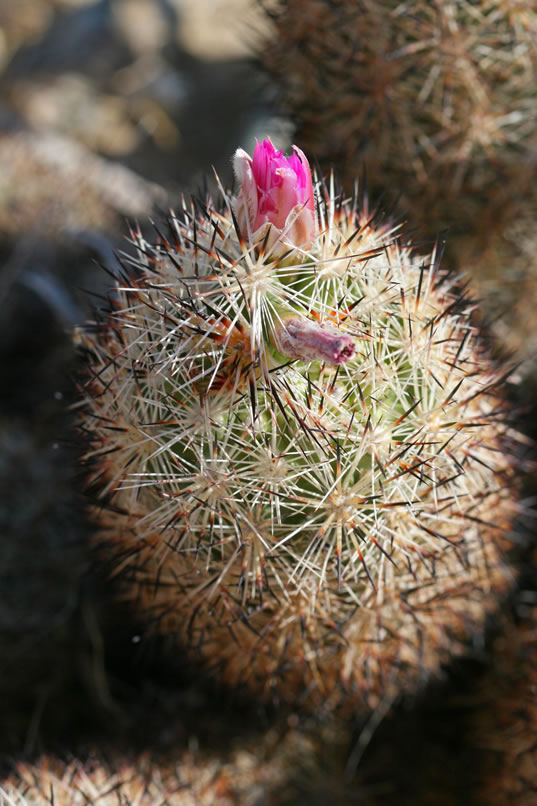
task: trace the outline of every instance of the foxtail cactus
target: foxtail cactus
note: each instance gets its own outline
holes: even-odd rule
[[[147,622],[176,637],[218,680],[263,698],[312,707],[345,699],[372,705],[428,678],[482,628],[484,619],[508,583],[502,557],[516,510],[509,425],[499,389],[502,377],[488,357],[454,279],[440,267],[437,255],[417,256],[398,234],[398,227],[367,210],[366,203],[337,196],[333,182],[312,184],[307,161],[299,151],[287,159],[266,140],[251,157],[239,150],[235,161],[241,186],[235,198],[222,191],[222,203],[186,201],[154,244],[133,232],[138,257],[129,259],[107,310],[82,336],[89,377],[83,388],[79,422],[89,441],[86,459],[90,483],[101,500],[95,512],[101,542]],[[283,206],[264,221],[258,218],[263,198]]]

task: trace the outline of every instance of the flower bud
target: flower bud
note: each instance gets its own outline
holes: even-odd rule
[[[316,322],[300,317],[291,316],[283,319],[276,331],[276,346],[279,352],[291,358],[300,359],[304,361],[322,361],[331,365],[338,365],[351,359],[355,351],[355,344],[351,337],[332,326],[322,326]]]
[[[240,187],[237,197],[233,200],[233,208],[242,236],[251,244],[258,246],[267,238],[267,249],[278,255],[296,247],[304,249],[309,248],[316,233],[316,224],[311,173],[308,161],[302,151],[295,146],[293,156],[285,157],[282,151],[277,151],[269,139],[255,145],[253,159],[241,148],[236,151],[233,162],[235,175]]]

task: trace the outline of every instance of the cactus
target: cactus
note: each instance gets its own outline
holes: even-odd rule
[[[535,395],[537,332],[535,326],[535,308],[537,300],[537,283],[535,258],[536,248],[535,218],[537,213],[537,199],[534,194],[528,194],[523,203],[513,205],[512,214],[502,226],[497,225],[490,232],[486,243],[477,245],[471,240],[460,244],[461,265],[471,266],[475,277],[478,294],[483,300],[482,310],[490,321],[490,329],[497,343],[509,354],[521,362],[520,377],[524,379],[519,395],[532,405]]]
[[[365,166],[370,185],[401,194],[400,204],[419,231],[436,234],[447,226],[451,233],[479,232],[483,210],[504,211],[523,186],[531,185],[536,149],[537,96],[535,92],[537,11],[528,4],[510,0],[430,2],[423,0],[402,4],[395,0],[307,0],[266,1],[267,12],[273,22],[273,35],[269,36],[259,56],[282,90],[282,104],[296,126],[295,139],[326,168],[335,163],[348,188]]]
[[[222,682],[267,700],[331,708],[343,701],[373,705],[427,679],[481,631],[485,617],[509,582],[502,563],[516,509],[509,416],[499,391],[503,375],[494,367],[470,318],[471,308],[435,255],[418,257],[393,225],[361,201],[338,196],[333,181],[305,191],[309,168],[301,151],[286,159],[267,142],[257,146],[253,160],[239,150],[235,166],[242,185],[236,199],[222,190],[222,203],[187,201],[152,244],[134,230],[137,257],[124,260],[124,276],[99,319],[80,335],[89,377],[83,385],[80,424],[89,442],[86,458],[89,483],[100,500],[95,510],[100,542],[148,623],[176,638]],[[294,172],[299,193],[286,190],[288,172]],[[270,213],[274,199],[285,209]]]
[[[373,806],[377,801],[357,775],[351,784],[345,776],[341,737],[346,731],[323,730],[327,735],[321,740],[319,728],[314,732],[273,725],[249,738],[234,736],[232,729],[225,749],[217,751],[195,750],[197,739],[191,735],[189,749],[179,748],[154,757],[147,753],[137,755],[98,751],[69,761],[47,754],[33,762],[18,761],[0,781],[0,802],[6,806],[123,806],[255,806],[264,803],[282,806],[320,806],[330,800],[342,806],[354,804],[358,795],[362,806]]]
[[[0,799],[11,806],[77,806],[89,804],[104,806],[160,806],[165,803],[171,806],[211,806],[216,803],[228,806],[243,804],[255,804],[265,785],[266,770],[262,767],[258,770],[253,767],[254,760],[245,752],[230,762],[202,761],[187,753],[179,764],[158,766],[145,756],[130,762],[124,759],[115,764],[96,759],[89,762],[74,760],[68,763],[49,757],[44,757],[36,764],[19,763],[13,773],[0,787]],[[279,783],[278,771],[271,768],[273,786]]]
[[[493,645],[486,671],[476,691],[467,703],[473,709],[470,734],[466,741],[480,752],[480,762],[476,779],[476,803],[485,806],[530,806],[534,803],[537,786],[537,753],[535,743],[537,723],[536,677],[535,668],[537,657],[536,624],[537,610],[533,604],[529,608],[527,602],[535,602],[535,593],[526,591],[524,596],[519,596],[518,613],[514,616],[510,613],[503,619],[502,628]]]

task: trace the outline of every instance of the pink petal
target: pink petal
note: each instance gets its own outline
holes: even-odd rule
[[[274,147],[270,139],[265,139],[260,144],[257,140],[252,159],[242,148],[237,151],[234,161],[235,174],[241,186],[233,205],[241,233],[252,243],[258,244],[257,233],[262,230],[266,234],[266,224],[273,225],[268,239],[273,247],[281,240],[281,253],[295,247],[309,248],[316,233],[316,220],[311,173],[307,159],[301,150],[295,146],[293,154],[288,157]]]

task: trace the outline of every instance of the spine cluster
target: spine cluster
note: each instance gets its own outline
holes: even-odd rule
[[[314,706],[343,698],[373,703],[429,676],[483,626],[484,618],[507,583],[501,562],[514,512],[508,419],[498,388],[502,378],[488,358],[470,318],[471,310],[435,256],[417,257],[393,227],[356,200],[338,197],[333,188],[316,184],[316,233],[306,247],[282,252],[268,237],[253,244],[243,237],[233,211],[235,204],[224,192],[222,204],[187,202],[152,243],[133,232],[139,256],[125,262],[123,277],[101,317],[82,337],[88,373],[79,423],[90,441],[86,459],[91,483],[98,496],[99,538],[148,623],[174,635],[220,681],[246,689],[259,697]],[[301,342],[295,352],[285,346],[291,336]]]

